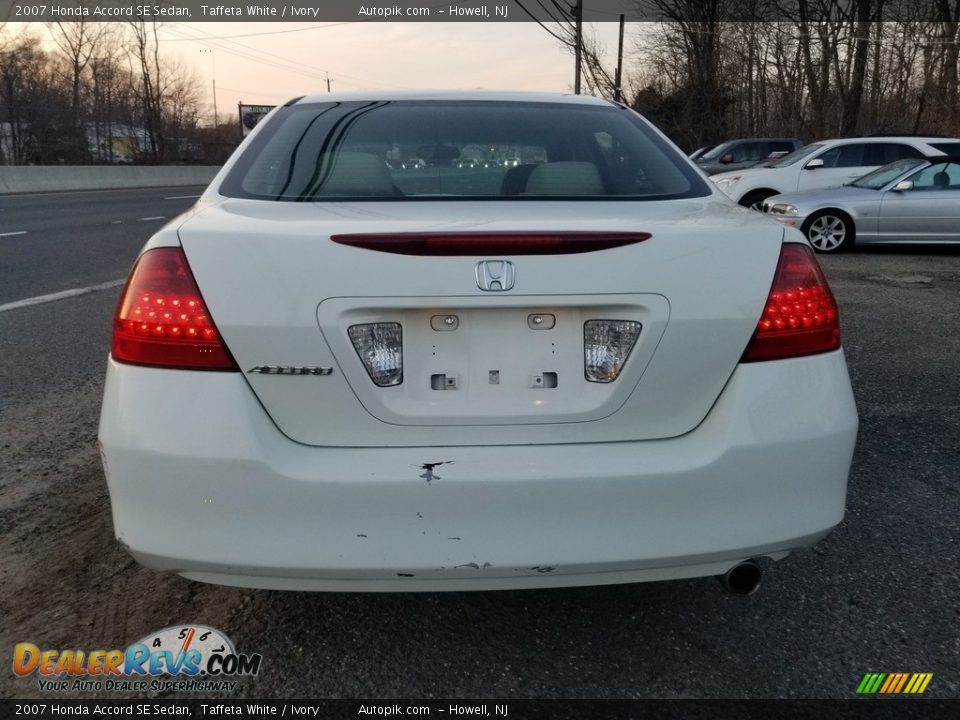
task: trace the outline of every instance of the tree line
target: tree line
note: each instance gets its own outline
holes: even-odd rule
[[[236,128],[230,133],[200,126],[200,89],[194,72],[163,54],[156,22],[98,23],[81,20],[46,24],[48,42],[44,45],[37,27],[0,25],[0,164],[62,164],[125,163],[151,164],[222,161],[236,143]]]
[[[634,46],[625,60],[621,97],[688,150],[735,136],[796,136],[808,141],[857,134],[923,134],[960,135],[960,0],[724,0],[634,0],[648,12],[652,6],[662,22],[630,25]],[[0,164],[222,162],[236,143],[235,126],[210,127],[200,122],[200,90],[194,73],[163,55],[156,22],[98,23],[79,21],[47,24],[51,42],[45,50],[35,32],[15,34],[0,28]],[[616,76],[603,49],[588,33],[583,45],[583,83],[588,93],[612,98],[617,95]],[[559,22],[544,27],[572,50],[576,45],[575,25],[562,0],[551,0]],[[117,146],[132,148],[126,156],[117,158]]]
[[[800,137],[806,141],[859,134],[929,134],[960,135],[958,84],[960,40],[960,0],[682,0],[642,0],[647,12],[654,6],[663,22],[635,38],[633,51],[625,62],[624,101],[652,120],[676,142],[689,150],[733,137],[754,136]],[[614,73],[595,39],[587,36],[584,47],[584,82],[591,93],[615,98]],[[567,23],[563,42],[573,49],[572,24]]]

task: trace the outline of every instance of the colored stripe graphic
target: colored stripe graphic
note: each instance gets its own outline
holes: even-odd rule
[[[884,690],[880,691],[889,694],[894,694],[899,693],[902,687],[909,677],[909,673],[894,673],[886,684]]]
[[[856,690],[856,694],[923,694],[932,679],[932,673],[867,673],[863,677]]]
[[[899,678],[899,674],[893,673],[888,675],[887,679],[881,687],[878,693],[885,694],[890,692],[893,686],[895,686]]]
[[[873,694],[878,691],[886,675],[885,673],[878,673],[874,675],[874,680],[871,684],[866,692],[869,694]]]
[[[890,692],[896,693],[900,693],[903,687],[908,680],[910,674],[906,673],[902,673],[899,680],[896,685]]]

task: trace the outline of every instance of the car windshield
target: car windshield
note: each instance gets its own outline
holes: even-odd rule
[[[452,199],[665,199],[708,196],[708,186],[680,155],[633,112],[613,106],[531,102],[466,101],[374,101],[297,104],[279,109],[251,140],[219,189],[226,196],[283,201]]]
[[[701,160],[716,160],[724,154],[727,153],[734,143],[732,142],[725,142],[702,154],[698,159]]]
[[[822,144],[815,143],[800,148],[780,158],[769,163],[768,167],[785,167],[791,165],[824,147]]]
[[[960,142],[930,142],[930,146],[947,155],[951,155],[955,156],[960,155]]]
[[[907,158],[892,162],[865,175],[851,182],[851,186],[868,189],[879,190],[906,172],[926,162],[922,159],[914,158]]]

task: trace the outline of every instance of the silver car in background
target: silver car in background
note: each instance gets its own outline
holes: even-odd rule
[[[849,249],[856,243],[960,243],[960,156],[939,156],[931,158],[907,158],[894,161],[863,176],[842,187],[783,194],[767,198],[762,205],[763,212],[787,225],[800,228],[817,252],[828,253]]]

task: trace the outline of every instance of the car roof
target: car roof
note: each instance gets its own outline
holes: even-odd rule
[[[385,90],[371,90],[359,92],[315,93],[292,100],[288,104],[364,101],[478,101],[505,102],[541,102],[602,106],[609,106],[615,104],[608,100],[591,96],[560,93],[513,91],[424,90],[410,91]]]
[[[799,142],[798,138],[786,136],[766,136],[762,137],[750,137],[736,138],[724,141],[719,144],[726,144],[734,142],[765,141],[775,140],[780,141],[784,140],[789,141],[795,141]],[[720,147],[718,145],[714,147]]]
[[[861,143],[877,143],[900,142],[910,142],[928,144],[936,142],[951,141],[960,141],[960,138],[956,138],[939,136],[864,136],[844,138],[836,138],[819,140],[809,144],[839,143],[837,144]]]

